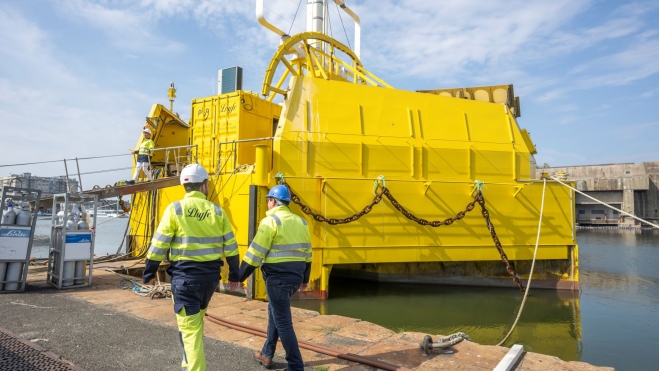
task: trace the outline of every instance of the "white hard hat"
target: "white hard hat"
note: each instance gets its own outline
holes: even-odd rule
[[[152,134],[150,129],[148,128],[147,128],[142,131],[145,133]]]
[[[187,165],[181,172],[180,177],[180,184],[193,183],[201,183],[209,178],[208,173],[204,167],[198,164]]]

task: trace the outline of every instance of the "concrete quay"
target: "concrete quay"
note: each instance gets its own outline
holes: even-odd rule
[[[542,173],[546,173],[551,176],[555,176],[561,173],[566,174],[568,180],[574,181],[576,189],[604,203],[645,220],[655,221],[659,220],[659,162],[645,162],[638,164],[628,163],[575,166],[536,168],[536,178],[540,178]],[[577,224],[583,226],[603,226],[612,225],[627,228],[640,227],[637,221],[614,210],[608,208],[580,194],[575,194],[576,218]]]
[[[122,263],[99,263],[95,270],[92,287],[58,291],[46,284],[44,267],[30,267],[26,293],[0,295],[0,309],[5,315],[4,327],[35,342],[47,337],[52,340],[39,342],[41,346],[90,371],[112,369],[176,369],[182,352],[177,342],[175,317],[170,299],[154,299],[139,296],[118,286],[122,278],[100,268],[107,267],[119,268]],[[435,370],[493,370],[508,352],[508,348],[484,345],[465,341],[453,346],[454,354],[433,354],[425,356],[418,345],[426,334],[413,332],[398,333],[372,323],[353,318],[333,315],[321,315],[317,312],[293,308],[294,327],[298,338],[346,353],[352,353],[420,371]],[[250,350],[260,350],[265,339],[206,321],[204,329],[208,370],[258,370],[263,369],[251,360]],[[209,313],[227,320],[263,329],[267,328],[267,303],[232,295],[216,293],[209,306]],[[566,362],[555,357],[530,352],[525,354],[515,369],[528,371],[553,370],[614,370],[581,362]],[[309,370],[367,371],[372,368],[302,349],[303,358]],[[283,349],[280,345],[275,360],[275,367],[284,368]],[[435,340],[442,335],[431,334]]]

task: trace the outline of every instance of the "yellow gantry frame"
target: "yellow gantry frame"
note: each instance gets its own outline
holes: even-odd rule
[[[327,80],[340,78],[337,74],[337,66],[341,65],[351,72],[354,83],[368,83],[375,86],[391,88],[386,82],[364,69],[357,55],[347,46],[322,33],[314,32],[304,32],[291,37],[281,44],[266,71],[262,90],[262,94],[270,101],[274,99],[275,93],[283,95],[288,93],[280,88],[289,75],[296,76],[303,75],[306,68],[312,77],[321,77]],[[306,56],[301,56],[293,61],[297,69],[285,57],[298,43],[303,45]],[[286,68],[276,84],[271,85],[280,62]],[[345,53],[351,60],[350,64],[342,60],[335,55],[335,49]],[[329,54],[311,45],[323,42],[328,43]]]

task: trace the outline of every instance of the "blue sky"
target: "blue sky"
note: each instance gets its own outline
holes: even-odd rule
[[[521,99],[522,116],[517,122],[529,130],[538,148],[537,162],[555,166],[623,162],[659,161],[659,150],[656,145],[659,132],[659,21],[659,1],[628,2],[583,0],[521,1],[430,1],[358,0],[346,2],[362,19],[362,61],[365,67],[395,87],[410,90],[512,83]],[[217,69],[237,65],[244,67],[246,89],[259,90],[267,64],[278,46],[278,38],[255,21],[255,0],[104,0],[91,1],[3,0],[0,6],[0,138],[1,164],[127,153],[126,147],[132,147],[153,102],[167,104],[166,95],[170,80],[179,88],[175,109],[187,121],[191,99],[215,93]],[[305,30],[305,1],[292,25],[299,0],[265,0],[267,18],[284,30],[296,33]],[[353,23],[342,13],[345,32],[333,3],[330,15],[334,37],[345,43],[353,43]],[[81,161],[80,166],[83,173],[131,166],[129,156],[96,161]],[[63,164],[0,168],[0,175],[28,171],[41,175],[64,175]],[[104,185],[130,176],[128,170],[83,176],[83,186]]]

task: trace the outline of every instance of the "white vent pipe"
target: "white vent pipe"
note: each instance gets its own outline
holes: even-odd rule
[[[346,6],[344,0],[334,0],[336,4],[348,14],[354,20],[355,24],[355,30],[354,51],[358,58],[360,58],[360,38],[361,32],[360,19],[355,12]]]

